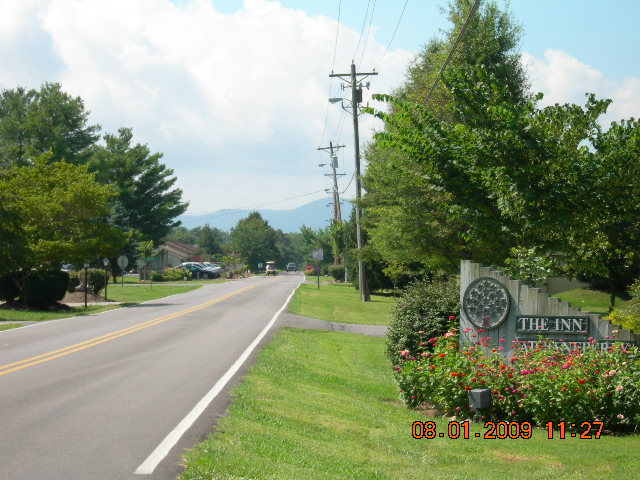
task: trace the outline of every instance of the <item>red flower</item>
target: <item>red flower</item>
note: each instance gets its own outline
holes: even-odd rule
[[[580,384],[586,383],[585,382],[585,380],[583,379],[578,379],[577,383],[578,382]]]
[[[450,375],[452,377],[458,376],[458,372],[451,372]]]

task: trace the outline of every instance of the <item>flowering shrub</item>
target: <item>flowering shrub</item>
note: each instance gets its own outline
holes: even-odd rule
[[[439,337],[424,340],[432,349],[419,348],[416,352],[400,351],[401,360],[394,366],[395,376],[403,399],[408,406],[414,407],[422,403],[430,403],[444,413],[464,418],[472,415],[468,403],[468,390],[487,387],[492,393],[493,407],[483,412],[484,418],[499,421],[507,420],[532,422],[541,426],[548,422],[563,422],[580,424],[585,421],[602,421],[607,429],[621,431],[640,430],[640,359],[637,346],[627,350],[622,344],[614,344],[604,351],[595,346],[583,349],[560,348],[551,342],[536,343],[532,349],[530,344],[516,342],[512,345],[488,349],[487,338],[481,338],[476,344],[460,347],[457,333],[452,331]],[[510,358],[502,356],[498,350],[509,348],[513,350]]]
[[[420,346],[429,348],[429,344],[424,343],[426,339],[442,335],[456,325],[456,317],[452,315],[460,310],[460,288],[458,278],[442,274],[430,279],[414,283],[408,286],[396,303],[390,320],[386,337],[387,352],[393,363],[399,360],[397,352],[407,349],[415,352]]]

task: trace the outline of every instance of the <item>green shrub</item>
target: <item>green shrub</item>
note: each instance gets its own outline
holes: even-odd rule
[[[457,316],[460,310],[459,297],[459,281],[457,277],[440,274],[429,280],[424,280],[409,285],[398,300],[392,313],[387,334],[387,352],[393,362],[399,358],[398,352],[408,350],[414,353],[424,340],[424,335],[428,338],[436,337],[445,333],[457,324]]]
[[[67,287],[67,291],[68,293],[72,293],[76,291],[76,289],[81,283],[79,272],[68,272],[69,274],[69,281]]]
[[[337,281],[344,281],[345,275],[345,269],[344,265],[329,265],[327,268],[327,274],[332,277]]]
[[[636,333],[640,333],[640,316],[630,313],[626,310],[621,311],[613,311],[608,317],[609,321],[614,324],[619,324],[622,328],[631,330]]]
[[[161,272],[153,271],[151,274],[151,280],[154,282],[158,282],[165,281]]]
[[[168,268],[163,271],[162,277],[164,281],[180,281],[184,279],[191,280],[192,276],[191,276],[190,272],[185,272],[185,270],[172,268]]]
[[[51,271],[47,272],[32,272],[24,278],[22,285],[22,298],[25,303],[30,306],[43,307],[54,305],[65,296],[69,280],[69,276],[67,272],[59,271]]]
[[[87,269],[88,281],[88,292],[97,295],[105,287],[107,279],[104,270],[98,269]],[[85,284],[85,270],[82,270],[79,272],[80,284]]]
[[[0,300],[10,303],[14,301],[18,297],[20,293],[18,281],[14,275],[8,274],[0,277]]]
[[[627,346],[617,343],[604,350],[596,345],[580,348],[569,343],[560,347],[553,343],[537,342],[534,349],[525,342],[490,350],[482,340],[473,345],[460,346],[458,336],[451,331],[442,336],[425,341],[432,346],[432,350],[420,349],[415,353],[405,352],[393,369],[404,402],[413,407],[423,403],[431,404],[443,413],[463,418],[471,417],[468,401],[468,390],[476,388],[486,388],[492,391],[492,408],[482,412],[485,419],[497,421],[526,421],[541,427],[549,422],[581,425],[584,421],[601,421],[606,429],[618,431],[640,431],[640,352],[636,346]],[[512,356],[507,359],[498,350],[512,348]]]

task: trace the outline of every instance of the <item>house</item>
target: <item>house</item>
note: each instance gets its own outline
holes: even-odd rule
[[[167,241],[159,246],[152,256],[153,260],[148,261],[144,266],[144,270],[161,271],[167,268],[175,267],[183,262],[190,261],[200,262],[205,260],[203,256],[199,255],[197,247],[183,243]]]

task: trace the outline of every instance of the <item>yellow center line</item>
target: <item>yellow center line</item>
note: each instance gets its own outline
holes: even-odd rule
[[[16,362],[11,363],[0,366],[0,376],[14,372],[80,351],[87,349],[150,327],[155,326],[176,318],[202,309],[223,301],[233,296],[255,287],[255,285],[251,285],[224,295],[212,300],[186,309],[175,313],[163,316],[123,329],[119,330],[53,351],[32,357]]]

